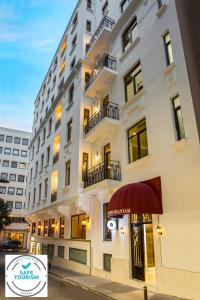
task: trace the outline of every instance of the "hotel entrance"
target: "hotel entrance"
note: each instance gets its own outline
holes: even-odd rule
[[[154,250],[153,235],[152,214],[130,214],[130,223],[131,243],[131,247],[132,269],[132,278],[135,279],[145,281],[154,281],[155,275],[155,267]]]

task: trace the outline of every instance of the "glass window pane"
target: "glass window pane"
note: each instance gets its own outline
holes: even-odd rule
[[[141,158],[147,156],[148,154],[148,149],[147,136],[147,132],[145,131],[141,133],[140,136],[140,150]]]
[[[169,64],[172,64],[174,62],[172,49],[171,42],[168,46],[168,50]]]
[[[179,127],[180,135],[180,139],[184,138],[185,136],[184,126],[183,121],[182,113],[181,109],[177,111],[177,115]]]
[[[138,159],[139,158],[138,147],[137,136],[132,137],[129,141],[129,162],[132,162]]]

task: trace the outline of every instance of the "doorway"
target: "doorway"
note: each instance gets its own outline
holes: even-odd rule
[[[110,166],[111,156],[111,150],[110,143],[108,143],[108,144],[104,146],[104,171],[105,179],[110,179],[111,177],[111,170]]]
[[[148,214],[140,214],[142,215],[135,214],[131,214],[130,222],[131,238],[131,246],[132,268],[132,278],[137,280],[146,281],[148,272],[155,272],[154,244],[153,241],[153,234],[152,215]]]

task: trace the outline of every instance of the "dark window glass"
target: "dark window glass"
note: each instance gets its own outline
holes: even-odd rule
[[[123,0],[120,5],[122,14],[127,7],[130,2],[131,1],[125,0]]]
[[[185,138],[185,133],[183,119],[181,106],[180,102],[180,98],[178,94],[177,96],[172,99],[173,108],[174,118],[175,125],[176,131],[176,138],[177,140],[181,140],[181,139]]]
[[[70,120],[67,125],[67,142],[71,141],[72,137],[72,120]]]
[[[25,180],[25,176],[23,175],[18,175],[18,182],[24,182]]]
[[[129,163],[133,162],[148,155],[148,145],[147,136],[146,121],[145,119],[141,121],[128,130],[128,139],[129,159]]]
[[[7,201],[7,207],[10,209],[14,208],[13,207],[13,202],[11,201]]]
[[[105,254],[104,252],[103,257],[103,269],[108,272],[111,272],[111,261],[112,255],[110,254]]]
[[[45,185],[44,194],[44,198],[47,198],[48,190],[48,178],[46,178],[45,181]]]
[[[27,157],[27,151],[23,150],[21,150],[21,156],[23,157]]]
[[[87,0],[87,8],[91,9],[92,7],[92,0]]]
[[[74,83],[73,83],[70,88],[69,91],[69,103],[71,103],[73,101],[74,97]]]
[[[65,223],[65,219],[66,218],[62,217],[60,219],[60,227],[59,234],[60,238],[64,238],[64,231]]]
[[[58,246],[58,257],[64,258],[64,254],[65,248],[64,246]]]
[[[158,9],[160,9],[161,8],[163,4],[162,5],[162,0],[157,0]]]
[[[0,194],[5,194],[6,192],[6,187],[4,187],[0,186]]]
[[[10,195],[14,195],[15,192],[15,188],[11,187],[8,187],[8,192],[6,192]]]
[[[106,1],[103,6],[102,9],[102,14],[105,15],[107,13],[108,9],[108,1]]]
[[[143,89],[143,79],[142,75],[141,66],[139,62],[124,78],[125,92],[125,99],[126,103],[128,101],[141,90]]]
[[[19,150],[17,149],[13,149],[12,155],[15,156],[19,156]]]
[[[9,167],[9,161],[5,160],[3,160],[2,165],[4,167]]]
[[[55,219],[53,218],[54,219],[49,219],[48,235],[49,237],[53,237],[55,232]]]
[[[11,153],[11,148],[4,148],[4,154],[6,155],[10,155]]]
[[[87,265],[87,251],[85,250],[73,248],[70,247],[69,250],[69,260],[70,260],[83,264]]]
[[[14,174],[10,174],[9,177],[9,181],[16,181],[16,175]]]
[[[71,71],[74,67],[76,62],[76,58],[75,56],[70,65],[70,66]]]
[[[71,237],[75,239],[86,239],[86,214],[79,214],[81,215],[76,215],[71,217]]]
[[[112,232],[109,228],[108,230],[107,223],[110,219],[111,220],[108,216],[108,203],[104,203],[103,206],[103,239],[106,241],[111,241],[112,239]]]
[[[38,236],[42,235],[41,234],[41,223],[43,222],[39,221],[38,222],[38,229],[37,227],[38,231]]]
[[[1,173],[1,180],[7,180],[8,178],[8,174],[6,173]]]
[[[47,149],[47,164],[49,164],[50,158],[50,145]]]
[[[2,152],[3,148],[1,146],[0,148],[0,154],[2,154]]]
[[[20,144],[21,140],[21,138],[15,137],[14,140],[15,145],[16,144]]]
[[[22,145],[28,145],[29,140],[27,139],[22,139]]]
[[[0,141],[4,141],[4,135],[0,134]]]
[[[43,235],[46,236],[48,235],[48,222],[46,219],[44,222],[44,228]]]
[[[39,186],[39,201],[41,201],[42,191],[42,183],[40,183]]]
[[[22,202],[15,202],[15,209],[22,209]]]
[[[36,232],[36,222],[33,222],[31,228],[31,233],[33,236]]]
[[[133,20],[128,26],[124,32],[122,36],[122,43],[123,47],[123,51],[124,53],[127,49],[136,38],[137,36],[137,19],[136,16]]]
[[[172,46],[169,32],[167,32],[163,37],[165,48],[166,59],[167,65],[169,65],[173,63],[174,62],[173,55]]]
[[[17,188],[16,193],[16,195],[22,196],[23,194],[23,189],[21,188]]]
[[[11,143],[12,143],[13,137],[11,136],[6,136],[6,142]]]
[[[33,200],[33,204],[35,204],[36,200],[36,188],[34,188]]]
[[[83,153],[83,158],[82,173],[82,180],[85,181],[87,180],[88,164],[88,153]]]
[[[65,186],[69,186],[70,184],[70,161],[67,161],[66,164],[65,179]]]
[[[91,32],[91,23],[92,25],[91,21],[87,20],[86,23],[86,31]]]
[[[11,164],[11,168],[17,168],[18,164],[18,162],[12,161]]]

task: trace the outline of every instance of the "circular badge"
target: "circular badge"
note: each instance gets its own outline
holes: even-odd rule
[[[10,295],[25,296],[36,296],[47,297],[47,255],[40,255],[36,256],[30,255],[23,255],[19,256],[15,255],[6,255],[6,296]]]
[[[112,220],[109,220],[107,223],[107,228],[111,230],[117,229],[116,228],[116,222]]]

